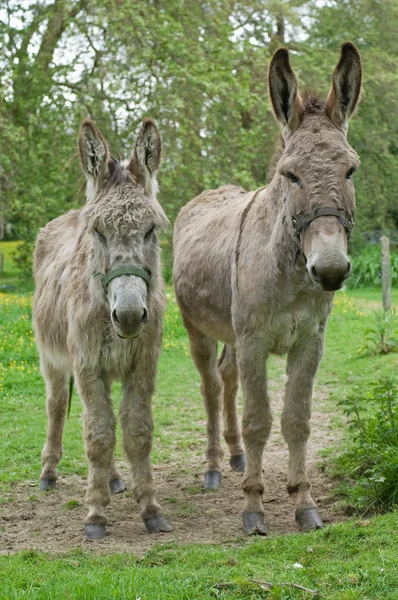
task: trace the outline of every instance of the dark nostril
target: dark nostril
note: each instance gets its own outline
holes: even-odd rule
[[[116,310],[115,308],[112,312],[112,318],[114,322],[119,323],[119,321],[116,311]]]
[[[310,271],[311,277],[315,280],[319,282],[321,279],[318,274],[316,269],[314,265],[312,265]]]
[[[347,271],[346,269],[345,278],[347,279],[350,275],[352,270],[352,266],[350,262],[348,262]]]
[[[147,322],[149,317],[148,316],[148,312],[146,308],[143,309],[142,323],[146,323]]]

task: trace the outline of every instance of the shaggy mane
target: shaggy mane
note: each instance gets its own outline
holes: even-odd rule
[[[302,96],[304,111],[304,115],[307,114],[324,113],[326,108],[326,102],[321,99],[312,91],[305,91]]]

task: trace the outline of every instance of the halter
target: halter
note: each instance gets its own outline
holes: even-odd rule
[[[294,231],[298,239],[300,240],[300,233],[304,230],[317,218],[324,216],[336,216],[338,220],[344,227],[347,233],[347,238],[349,239],[355,223],[354,224],[353,216],[349,214],[347,219],[344,213],[345,213],[344,209],[339,209],[331,207],[318,207],[305,215],[298,219],[293,215],[292,222]]]
[[[124,266],[107,271],[103,276],[100,272],[93,275],[93,279],[100,275],[103,289],[106,295],[108,285],[112,280],[120,276],[125,275],[131,275],[141,277],[146,283],[149,290],[149,288],[152,276],[149,270],[134,266]]]

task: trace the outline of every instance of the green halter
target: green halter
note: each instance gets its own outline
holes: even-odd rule
[[[94,274],[93,277],[101,276],[101,281],[105,294],[107,294],[107,288],[110,281],[117,277],[124,275],[130,275],[137,276],[143,279],[147,283],[148,289],[151,281],[151,275],[148,270],[133,266],[125,266],[123,267],[115,268],[102,275],[99,273]]]

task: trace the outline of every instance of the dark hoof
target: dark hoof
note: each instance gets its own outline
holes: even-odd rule
[[[297,509],[295,515],[295,520],[299,531],[309,531],[322,528],[323,524],[322,520],[316,508],[311,507],[307,508]]]
[[[40,482],[40,491],[48,491],[52,490],[56,488],[56,480],[54,479],[41,479]]]
[[[229,461],[231,466],[234,471],[239,472],[244,472],[246,467],[246,459],[245,454],[241,454],[239,455],[233,455],[231,456]]]
[[[174,528],[164,519],[165,518],[161,515],[146,519],[143,519],[145,525],[149,533],[171,532]]]
[[[110,482],[110,489],[113,494],[118,494],[123,492],[126,491],[126,487],[121,479],[112,479]]]
[[[246,535],[263,535],[263,536],[267,535],[266,527],[264,521],[264,515],[261,513],[247,513],[243,515],[243,530]]]
[[[205,473],[204,488],[207,490],[213,490],[218,489],[221,485],[221,478],[222,480],[221,472],[215,471],[208,471]]]
[[[86,538],[89,540],[100,539],[106,537],[106,530],[105,525],[101,524],[86,524],[85,527]]]

